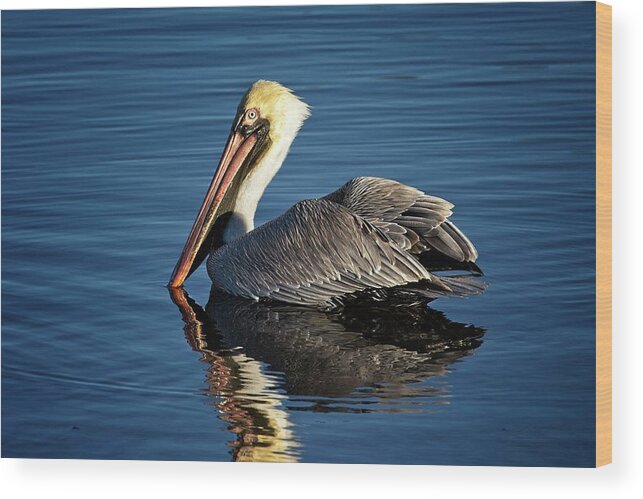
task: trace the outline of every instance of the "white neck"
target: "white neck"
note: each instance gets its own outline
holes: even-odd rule
[[[223,241],[227,243],[253,230],[255,213],[259,202],[266,188],[279,170],[288,153],[290,146],[296,135],[296,131],[291,137],[284,137],[277,143],[273,142],[260,161],[251,171],[241,185],[234,205],[233,212],[223,232]]]

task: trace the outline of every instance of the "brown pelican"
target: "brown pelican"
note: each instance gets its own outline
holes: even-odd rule
[[[259,201],[266,187],[280,168],[302,124],[310,114],[309,107],[289,89],[276,82],[259,80],[250,87],[240,102],[226,146],[179,260],[169,282],[169,287],[180,287],[209,254],[207,269],[215,287],[228,294],[255,300],[265,299],[312,306],[329,307],[360,296],[381,299],[393,291],[430,299],[446,295],[464,295],[481,292],[482,286],[436,275],[431,271],[436,267],[457,268],[457,264],[476,270],[477,251],[471,242],[449,219],[453,205],[445,200],[392,180],[358,176],[336,191],[320,199],[300,201],[278,218],[254,229],[254,216]]]

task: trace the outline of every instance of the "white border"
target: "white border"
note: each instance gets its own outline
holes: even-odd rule
[[[0,495],[13,499],[44,497],[69,499],[90,497],[100,499],[139,497],[172,498],[237,496],[328,498],[357,497],[421,498],[426,497],[508,498],[579,497],[631,497],[643,491],[642,392],[640,382],[643,378],[641,355],[643,351],[643,332],[640,327],[641,288],[638,268],[641,264],[642,233],[643,161],[641,155],[643,128],[640,123],[643,82],[641,66],[643,43],[643,3],[639,0],[612,0],[614,44],[614,190],[614,253],[614,464],[597,470],[533,468],[331,465],[292,465],[108,461],[0,460]],[[393,1],[264,1],[234,2],[193,0],[184,4],[174,1],[115,0],[89,1],[0,0],[1,9],[204,6],[224,5],[284,5],[357,3],[401,3]],[[410,1],[403,3],[438,3]]]
[[[220,0],[193,0],[182,2],[166,0],[46,0],[0,0],[0,9],[34,9],[71,8],[102,8],[181,7],[244,6],[304,5],[330,5],[353,4],[406,4],[441,3],[486,3],[480,0],[445,0],[441,1],[411,0],[400,1],[392,0],[324,0],[315,1],[305,0],[258,0],[238,1],[230,0],[226,1]],[[517,0],[495,0],[487,3],[511,3]]]

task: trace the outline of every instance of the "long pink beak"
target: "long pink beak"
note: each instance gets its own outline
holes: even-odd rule
[[[168,285],[174,288],[182,286],[184,282],[200,264],[204,258],[196,258],[216,219],[218,208],[239,169],[253,149],[258,139],[255,133],[245,137],[237,131],[233,130],[228,139],[220,161],[179,259],[175,267]]]

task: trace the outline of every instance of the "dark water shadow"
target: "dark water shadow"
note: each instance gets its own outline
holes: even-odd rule
[[[449,386],[420,383],[430,378],[448,374],[448,365],[470,354],[482,344],[483,328],[451,321],[441,312],[422,305],[411,307],[392,307],[384,303],[332,311],[325,311],[277,303],[257,303],[212,292],[205,310],[181,289],[172,289],[169,294],[181,312],[187,341],[207,365],[207,395],[214,398],[217,410],[235,438],[230,444],[234,461],[297,461],[299,444],[288,414],[297,410],[362,413],[381,411],[410,411],[424,408],[427,399],[445,400]]]

